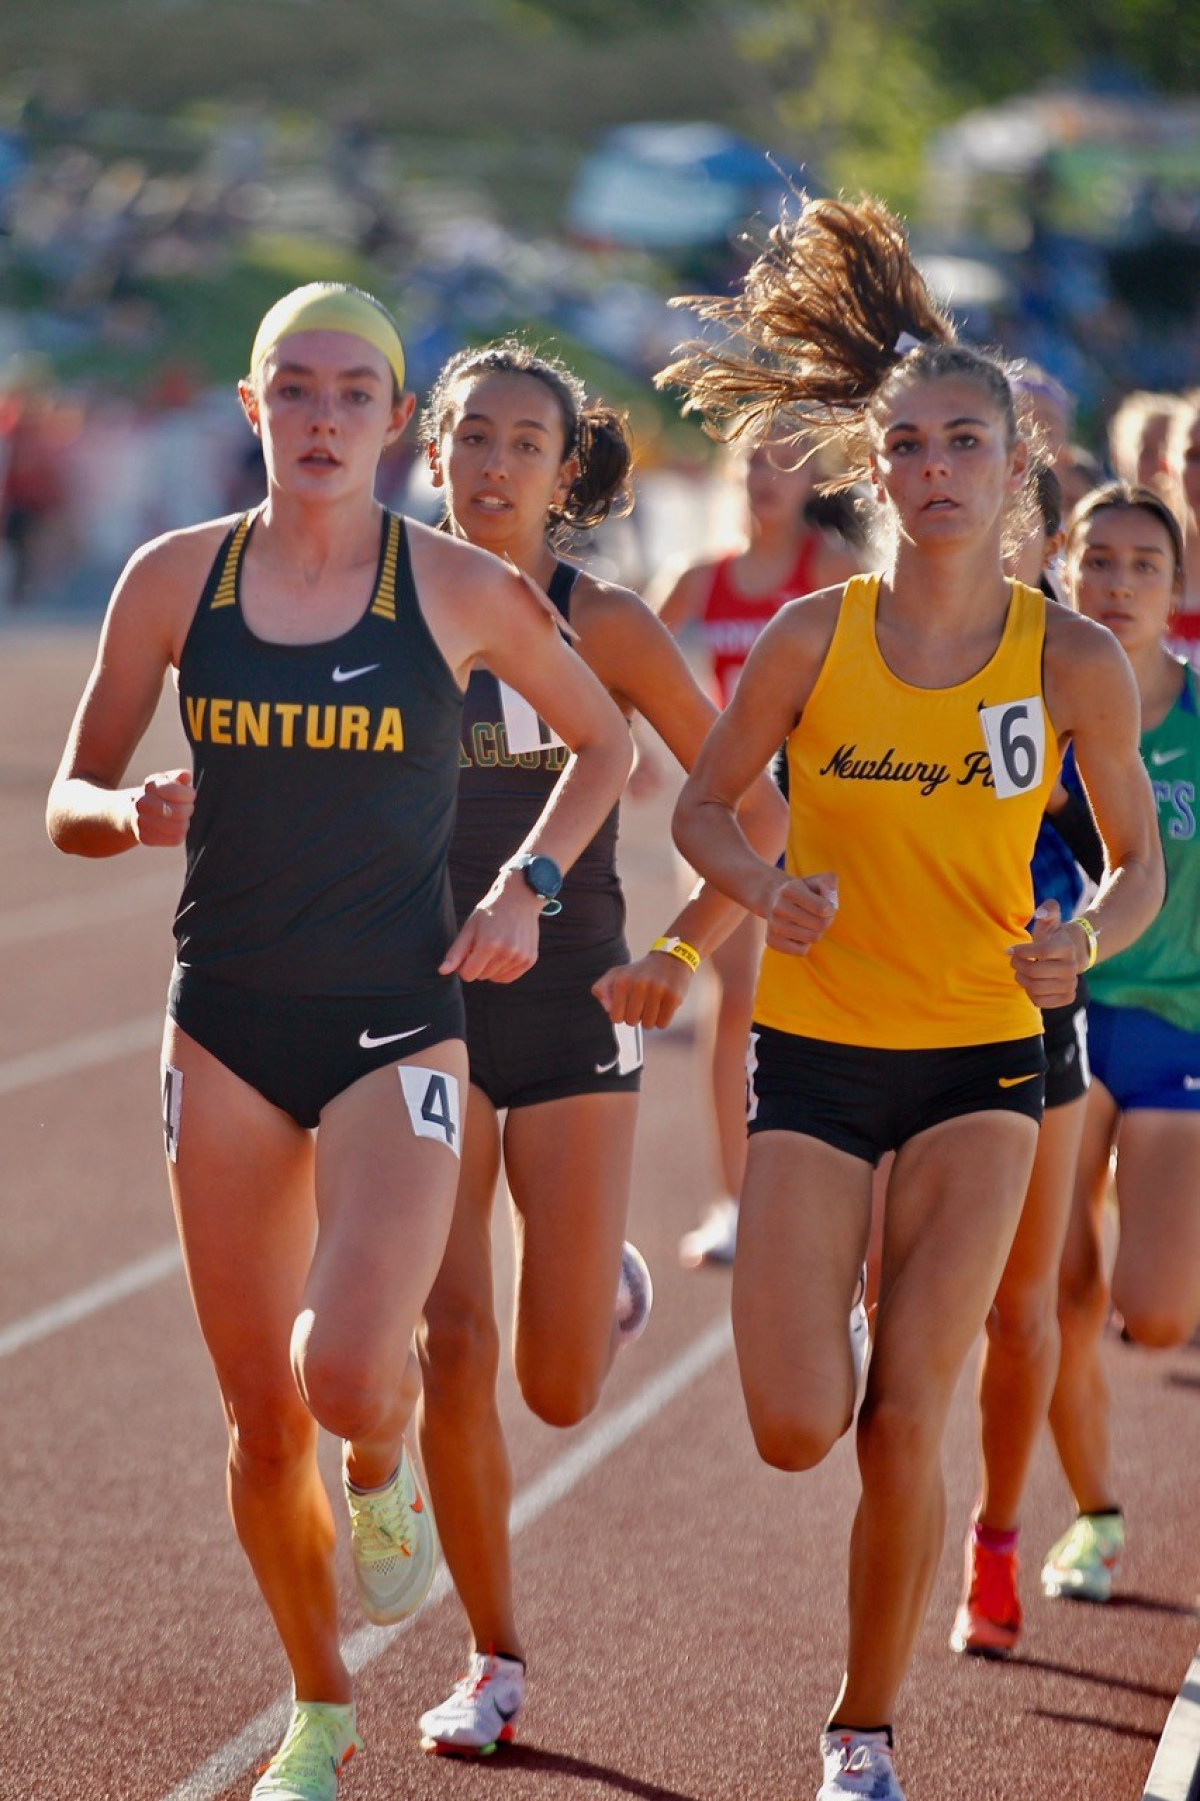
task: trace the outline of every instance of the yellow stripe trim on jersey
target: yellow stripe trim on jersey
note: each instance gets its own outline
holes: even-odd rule
[[[239,522],[229,543],[220,577],[210,605],[210,611],[236,604],[238,580],[242,553],[253,515],[247,514]]]
[[[393,513],[388,520],[387,536],[378,586],[370,610],[374,614],[394,622],[396,618],[396,580],[399,545],[400,521]]]

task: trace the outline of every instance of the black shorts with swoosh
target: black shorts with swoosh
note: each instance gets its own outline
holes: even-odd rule
[[[471,1084],[479,1088],[498,1111],[584,1094],[637,1092],[641,1082],[641,1029],[615,1028],[590,988],[610,967],[630,960],[623,936],[589,949],[542,953],[534,967],[512,984],[464,983]]]
[[[886,1050],[831,1043],[754,1025],[747,1058],[748,1134],[774,1130],[803,1133],[873,1164],[915,1136],[947,1120],[973,1113],[999,1110],[1017,1112],[1040,1123],[1044,1107],[1046,1060],[1041,1035],[993,1044],[925,1050]]]
[[[400,994],[377,996],[295,996],[258,991],[216,980],[208,974],[175,965],[168,995],[168,1012],[178,1026],[234,1074],[306,1128],[316,1127],[325,1106],[362,1076],[449,1039],[466,1039],[462,989],[457,979],[439,978],[436,983]]]

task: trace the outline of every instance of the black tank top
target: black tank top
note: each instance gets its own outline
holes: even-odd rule
[[[484,668],[471,673],[462,714],[458,815],[449,856],[456,912],[460,925],[487,891],[500,867],[515,853],[538,818],[570,755],[526,701]],[[616,869],[618,810],[616,806],[565,878],[561,913],[541,918],[541,952],[604,944],[621,937],[626,911]],[[569,620],[571,594],[580,571],[574,565],[559,561],[546,590],[564,618]]]
[[[193,751],[196,804],[188,835],[186,879],[175,922],[178,963],[249,988],[307,996],[376,995],[444,985],[436,969],[455,931],[446,859],[454,815],[462,695],[423,618],[414,585],[404,524],[385,512],[373,596],[357,625],[331,641],[297,646],[263,641],[247,627],[240,606],[240,570],[256,514],[239,520],[217,554],[181,655],[178,679],[183,726]]]

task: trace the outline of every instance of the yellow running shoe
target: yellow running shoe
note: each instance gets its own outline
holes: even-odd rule
[[[295,1701],[285,1738],[251,1792],[250,1801],[336,1801],[338,1775],[363,1744],[356,1730],[355,1705]]]
[[[345,1481],[351,1524],[353,1560],[363,1612],[372,1623],[387,1626],[414,1615],[428,1595],[436,1570],[438,1546],[432,1515],[416,1483],[407,1447],[402,1444],[400,1462],[393,1478],[381,1489],[361,1493]]]
[[[1070,1529],[1048,1552],[1041,1573],[1042,1589],[1048,1598],[1074,1598],[1105,1604],[1111,1597],[1113,1580],[1118,1571],[1124,1542],[1122,1514],[1114,1513],[1080,1514]]]

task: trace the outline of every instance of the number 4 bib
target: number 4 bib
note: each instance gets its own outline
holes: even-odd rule
[[[998,798],[1012,798],[1026,793],[1041,781],[1045,766],[1045,738],[1044,713],[1040,697],[1036,696],[979,709],[979,715],[991,766],[995,792]]]

